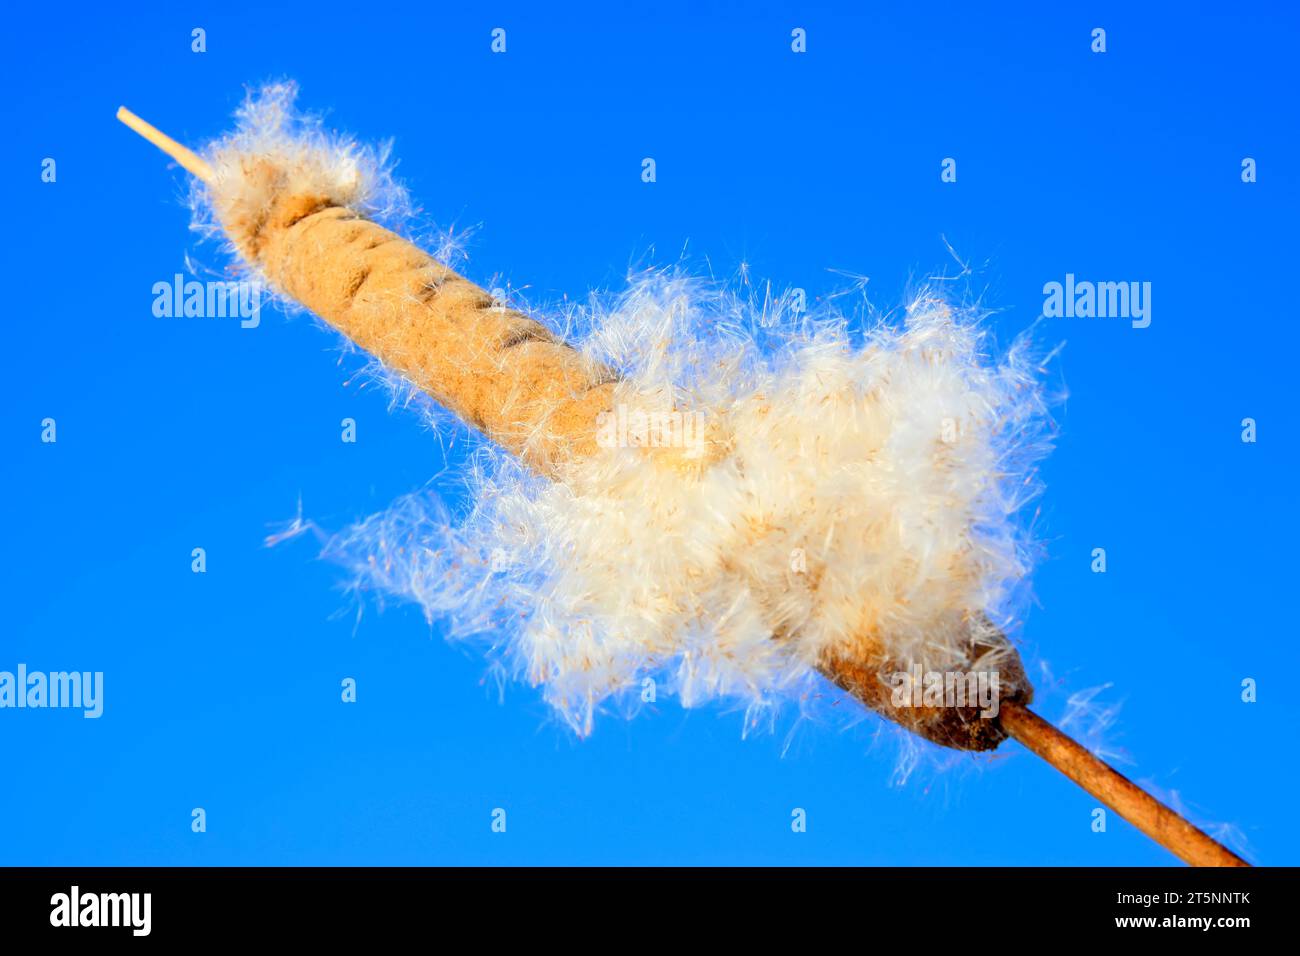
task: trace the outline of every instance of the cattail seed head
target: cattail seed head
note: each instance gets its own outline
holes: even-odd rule
[[[857,323],[830,308],[769,322],[771,309],[670,271],[640,275],[612,305],[595,304],[578,317],[587,334],[567,337],[510,308],[374,219],[376,210],[405,204],[380,156],[296,119],[283,88],[246,104],[237,131],[211,148],[210,210],[245,265],[496,443],[484,448],[467,519],[452,523],[437,502],[416,496],[338,536],[327,549],[357,569],[357,585],[397,593],[450,620],[455,634],[492,633],[503,666],[534,682],[575,730],[588,733],[602,704],[629,699],[649,675],[689,706],[714,697],[743,700],[753,721],[787,698],[807,703],[818,672],[872,708],[923,737],[957,749],[991,749],[1004,735],[977,707],[899,703],[888,683],[895,672],[997,670],[1003,699],[1027,702],[1032,692],[1015,648],[989,620],[1007,621],[1034,549],[1018,518],[1035,487],[1034,462],[1048,447],[1050,424],[1034,358],[1025,340],[995,357],[977,315],[927,291],[917,295],[902,322]],[[514,555],[505,571],[490,555]]]

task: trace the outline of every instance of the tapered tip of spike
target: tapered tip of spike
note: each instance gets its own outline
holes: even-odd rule
[[[156,146],[189,172],[206,183],[211,183],[215,175],[210,165],[196,153],[171,138],[123,106],[117,109],[116,118],[144,138]]]

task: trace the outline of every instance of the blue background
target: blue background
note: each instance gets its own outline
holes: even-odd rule
[[[1133,757],[1128,772],[1188,799],[1203,820],[1238,826],[1259,863],[1300,863],[1295,823],[1295,455],[1296,9],[1283,3],[1132,11],[1128,5],[901,5],[897,11],[762,4],[655,4],[620,12],[497,4],[323,3],[149,4],[128,12],[23,3],[8,13],[3,46],[8,298],[0,528],[5,528],[0,669],[105,671],[106,714],[95,722],[74,711],[0,711],[0,864],[598,863],[1165,864],[1173,858],[1114,817],[1104,835],[1090,831],[1092,799],[1017,747],[891,788],[895,744],[873,741],[874,717],[854,732],[804,726],[784,757],[782,733],[742,741],[739,715],[666,704],[629,723],[608,717],[585,743],[553,724],[533,690],[512,685],[501,703],[474,652],[446,644],[412,608],[356,611],[307,540],[267,550],[262,537],[297,509],[335,529],[418,487],[444,465],[440,442],[410,413],[389,413],[383,393],[346,384],[357,365],[309,320],[268,312],[254,331],[232,322],[154,319],[151,290],[195,253],[179,171],[112,118],[120,102],[190,143],[219,134],[247,84],[287,75],[302,82],[302,103],[367,141],[395,135],[403,177],[434,222],[485,226],[470,248],[469,276],[486,283],[499,271],[537,303],[620,284],[630,261],[674,262],[688,239],[694,261],[826,295],[845,283],[831,268],[869,276],[876,305],[896,306],[912,279],[951,265],[942,237],[972,262],[1004,340],[1039,315],[1045,281],[1080,278],[1153,282],[1153,325],[1137,331],[1121,320],[1053,319],[1044,340],[1069,340],[1058,370],[1070,391],[1042,505],[1051,558],[1038,570],[1026,640],[1057,677],[1039,684],[1044,712],[1059,717],[1070,692],[1110,682],[1102,700],[1125,705],[1106,741]],[[357,678],[359,703],[340,704],[340,680]],[[488,52],[495,26],[508,29],[508,54]],[[939,162],[956,157],[960,181],[940,183]],[[343,417],[359,422],[358,444],[338,440]],[[193,547],[207,548],[208,574],[190,573]],[[1107,548],[1109,572],[1090,573],[1092,548]],[[1244,156],[1258,159],[1259,183],[1240,182]],[[58,420],[58,444],[40,443],[40,421]],[[1094,26],[1108,30],[1108,53],[1089,52]],[[808,30],[808,54],[790,52],[793,27]],[[658,183],[640,182],[642,157],[657,159]],[[508,810],[508,833],[490,832],[492,808]],[[1259,681],[1259,703],[1239,701],[1245,677]],[[191,808],[207,809],[208,832],[190,832]],[[808,833],[791,833],[791,808],[808,811]],[[1259,421],[1256,445],[1239,440],[1245,416]],[[189,51],[194,26],[207,29],[207,53]],[[57,159],[57,183],[40,182],[42,158]]]

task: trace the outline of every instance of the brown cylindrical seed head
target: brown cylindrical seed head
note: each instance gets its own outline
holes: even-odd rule
[[[564,464],[597,454],[596,416],[612,409],[617,381],[612,371],[558,340],[541,324],[495,302],[490,295],[396,234],[319,194],[270,191],[274,199],[254,213],[231,215],[222,223],[237,247],[276,286],[463,419],[518,456],[538,473],[554,477]],[[895,706],[886,676],[909,666],[888,656],[880,642],[861,641],[852,656],[829,656],[819,667],[828,678],[876,712],[935,743],[963,750],[989,750],[1006,738],[997,721],[980,715],[980,707]],[[1001,634],[981,627],[966,664],[970,670],[990,651],[995,652],[1010,699],[1028,703],[1032,690],[1014,649]],[[668,466],[677,467],[689,477],[726,451],[725,436],[713,436],[703,460],[685,460],[679,448],[647,449]],[[245,174],[274,178],[275,169],[254,167]]]
[[[612,404],[613,375],[557,339],[541,324],[494,301],[491,296],[391,231],[320,196],[277,195],[263,220],[225,224],[237,245],[275,285],[463,419],[523,459],[539,473],[551,475],[561,461],[595,452],[595,416]]]

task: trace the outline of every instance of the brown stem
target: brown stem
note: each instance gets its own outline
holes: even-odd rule
[[[1243,867],[1249,864],[1099,759],[1067,735],[1019,703],[1008,702],[1001,707],[999,719],[1007,733],[1158,843],[1192,866]]]

